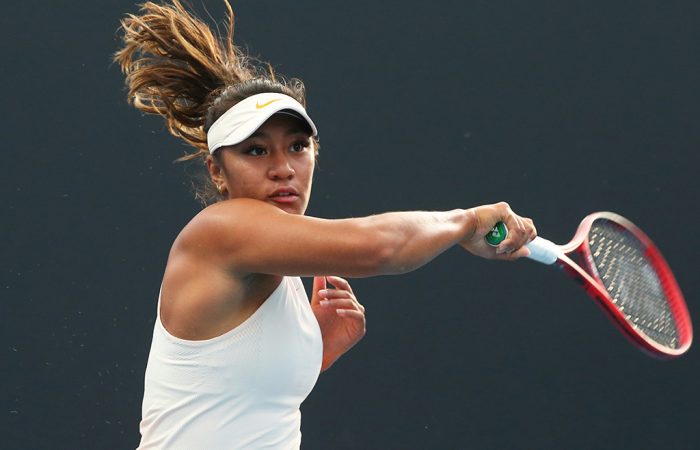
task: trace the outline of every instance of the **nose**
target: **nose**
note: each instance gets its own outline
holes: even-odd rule
[[[283,151],[277,151],[279,152],[274,152],[269,171],[270,178],[275,179],[291,179],[295,176],[295,171],[287,154]]]

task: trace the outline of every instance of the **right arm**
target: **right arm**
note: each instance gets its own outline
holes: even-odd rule
[[[520,248],[529,236],[525,236],[525,227],[518,225],[517,220],[529,220],[519,218],[504,204],[469,209],[438,212],[413,211],[388,213],[359,218],[331,220],[290,214],[264,202],[247,199],[236,199],[218,203],[204,210],[188,224],[175,242],[177,249],[198,253],[240,274],[261,273],[280,275],[315,275],[332,273],[349,277],[361,277],[409,272],[425,264],[455,244],[460,244],[479,256],[509,259],[524,255],[516,253],[498,255],[484,243],[483,237],[498,220],[505,220],[511,232],[508,239],[501,244],[500,248]]]

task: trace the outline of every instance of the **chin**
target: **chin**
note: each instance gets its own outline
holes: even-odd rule
[[[285,209],[288,213],[293,214],[300,215],[304,215],[306,208],[291,208],[289,209]]]

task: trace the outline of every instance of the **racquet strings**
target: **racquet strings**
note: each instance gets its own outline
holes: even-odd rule
[[[606,219],[598,219],[593,222],[588,237],[593,265],[613,301],[614,305],[633,327],[658,343],[669,348],[678,348],[681,344],[679,331],[660,277],[646,254],[646,246],[629,231],[616,223]]]

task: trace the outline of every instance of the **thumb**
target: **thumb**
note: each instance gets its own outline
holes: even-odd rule
[[[318,291],[326,288],[326,276],[315,276],[313,280],[312,294],[311,305],[318,304],[322,298],[318,295]]]

